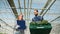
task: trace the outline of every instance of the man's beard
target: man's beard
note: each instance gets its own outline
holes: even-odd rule
[[[39,14],[34,15],[37,16]]]

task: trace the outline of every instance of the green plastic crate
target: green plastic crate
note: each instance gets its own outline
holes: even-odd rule
[[[33,24],[31,22],[29,27],[30,29],[30,33],[33,34],[49,34],[52,28],[51,24],[50,23],[44,24],[35,24],[37,23]]]

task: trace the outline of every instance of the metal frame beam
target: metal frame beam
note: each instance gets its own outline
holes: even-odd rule
[[[32,7],[32,1],[34,0],[30,0],[30,8],[31,8],[29,12],[29,17],[30,19],[30,15]],[[33,8],[33,10],[34,10],[34,9]]]
[[[3,23],[13,29],[12,26],[11,26],[1,19],[0,20],[4,22]]]
[[[51,22],[55,21],[56,19],[60,18],[60,16],[58,16],[58,17],[50,21]]]
[[[21,13],[22,13],[21,9],[20,0],[18,0],[19,8]]]
[[[56,0],[52,0],[50,4],[45,12],[42,16],[43,16],[47,13],[48,9],[50,9],[53,4],[54,4]]]
[[[47,8],[50,3],[52,0],[47,0],[47,1],[44,7],[42,8]],[[42,10],[40,14],[41,16],[43,14],[44,10]]]
[[[23,9],[25,8],[20,7],[22,8],[18,8],[12,7],[10,8],[6,8],[4,9],[9,9],[13,8],[18,9]],[[46,8],[40,8],[42,9],[37,8],[36,9],[41,10],[46,10]],[[29,8],[30,9],[34,10],[35,8]],[[27,8],[24,9],[28,9],[28,8]],[[1,8],[1,7],[0,6],[0,8]],[[3,6],[3,8],[4,8],[4,7]],[[50,10],[50,9],[49,8],[49,10]]]
[[[28,16],[29,12],[29,0],[28,0],[27,7],[27,20],[28,18],[29,14]]]
[[[15,5],[13,1],[14,0],[7,0],[11,7],[15,7]],[[18,14],[16,8],[11,8],[14,14]],[[19,15],[15,15],[17,19],[17,17]]]
[[[26,5],[25,1],[27,0],[24,0],[24,14],[25,16],[24,16],[26,20],[26,13],[25,7],[26,9]]]
[[[47,15],[60,15],[60,13],[47,13]]]

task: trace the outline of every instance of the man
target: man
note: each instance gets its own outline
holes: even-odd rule
[[[17,23],[18,27],[19,25],[18,30],[20,30],[20,33],[23,34],[24,34],[24,30],[26,29],[25,20],[23,20],[23,15],[21,13],[18,17]]]
[[[36,9],[35,8],[34,13],[35,17],[31,19],[33,20],[32,21],[36,22],[37,21],[42,21],[43,19],[43,17],[42,16],[38,16],[38,10]]]

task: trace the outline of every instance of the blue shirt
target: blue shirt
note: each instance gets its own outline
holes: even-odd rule
[[[41,16],[34,16],[36,17],[32,18],[32,21],[36,22],[37,21],[42,21],[43,19],[43,17]]]
[[[21,26],[19,27],[17,28],[19,29],[26,29],[25,21],[23,20],[17,20],[17,25]]]

